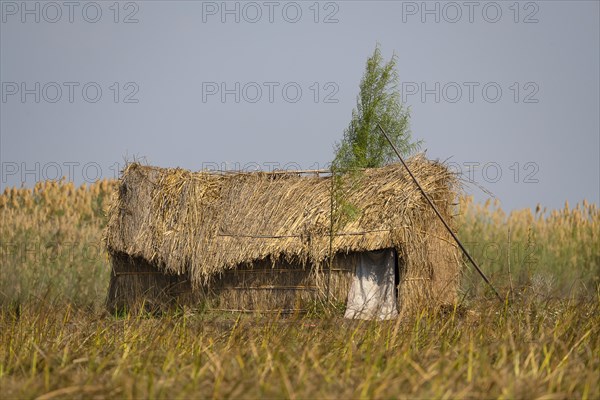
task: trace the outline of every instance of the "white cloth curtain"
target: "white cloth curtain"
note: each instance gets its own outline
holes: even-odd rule
[[[372,320],[376,319],[381,320],[392,319],[398,317],[395,283],[395,253],[393,249],[385,249],[377,251],[365,252],[359,254],[352,283],[349,292],[345,318],[354,319]]]

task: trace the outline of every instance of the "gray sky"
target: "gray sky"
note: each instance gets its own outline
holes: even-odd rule
[[[554,208],[586,199],[598,203],[600,195],[600,84],[599,1],[474,2],[339,1],[335,2],[298,1],[218,2],[185,1],[89,2],[1,1],[0,76],[2,95],[0,106],[2,188],[64,175],[78,183],[114,176],[126,159],[140,158],[151,164],[197,170],[203,168],[325,168],[332,157],[332,148],[349,122],[367,57],[379,42],[386,58],[397,53],[402,97],[411,110],[411,127],[414,139],[422,139],[429,158],[450,159],[451,166],[495,194],[505,209],[533,207],[538,203]],[[478,200],[486,200],[486,194],[471,187]]]

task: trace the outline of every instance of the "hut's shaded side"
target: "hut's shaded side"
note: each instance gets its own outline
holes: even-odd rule
[[[107,308],[112,314],[123,310],[142,309],[151,312],[170,308],[174,306],[190,303],[194,298],[188,276],[164,273],[143,258],[130,256],[121,252],[111,256],[112,269],[107,298]]]
[[[330,244],[331,177],[306,177],[293,173],[283,174],[261,173],[219,174],[207,172],[191,172],[179,169],[166,169],[130,164],[124,172],[109,214],[109,221],[105,236],[107,248],[113,259],[120,254],[142,259],[164,274],[186,277],[195,293],[216,293],[230,308],[255,306],[259,302],[288,303],[324,293],[329,254],[339,255],[395,247],[402,261],[400,300],[401,306],[428,300],[451,303],[456,293],[459,261],[450,238],[400,164],[369,170],[346,182],[347,201],[360,211],[356,219],[337,222],[333,239]],[[409,166],[442,213],[450,220],[457,179],[441,164],[416,157],[409,160]],[[347,291],[348,272],[334,271],[328,287],[342,298]],[[247,290],[247,279],[254,279],[256,289]],[[293,273],[274,274],[278,270],[293,269]],[[265,278],[258,286],[257,275]]]
[[[251,264],[243,264],[234,269],[229,269],[218,275],[208,284],[195,291],[203,293],[202,300],[208,308],[229,311],[245,311],[254,310],[280,312],[303,312],[315,306],[318,299],[325,299],[329,290],[329,301],[334,304],[345,304],[352,277],[355,255],[336,255],[331,270],[331,278],[328,280],[329,268],[323,271],[296,263],[283,260],[275,263],[268,259],[262,260]]]

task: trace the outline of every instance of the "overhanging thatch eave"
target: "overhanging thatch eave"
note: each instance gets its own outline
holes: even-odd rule
[[[242,174],[220,174],[151,167],[131,163],[123,173],[109,213],[109,223],[104,237],[110,253],[124,253],[146,259],[165,272],[179,274],[188,273],[196,284],[207,281],[210,277],[243,263],[251,263],[258,260],[283,258],[304,263],[320,264],[330,256],[331,177],[306,177],[293,174],[246,173]],[[348,188],[345,200],[359,210],[357,217],[343,222],[335,229],[331,249],[334,254],[398,247],[411,241],[426,240],[427,227],[434,219],[423,198],[400,165],[391,165],[383,168],[366,170]],[[409,159],[409,166],[441,210],[449,211],[457,181],[445,166],[420,156]]]

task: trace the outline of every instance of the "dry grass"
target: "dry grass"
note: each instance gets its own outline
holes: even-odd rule
[[[120,252],[141,257],[157,265],[166,272],[178,274],[190,273],[193,285],[205,283],[214,275],[242,264],[268,258],[276,262],[281,258],[293,262],[320,264],[329,256],[330,213],[332,198],[330,177],[301,177],[296,174],[246,173],[221,175],[208,172],[192,172],[180,169],[166,169],[130,164],[124,172],[113,203],[108,213],[109,219],[106,235],[107,247],[110,253]],[[342,188],[347,194],[347,199],[360,213],[337,228],[333,242],[333,254],[397,247],[401,251],[412,255],[411,245],[421,247],[423,241],[435,241],[435,233],[446,238],[441,229],[434,231],[431,226],[435,217],[401,166],[397,164],[382,168],[367,170],[352,187]],[[444,213],[448,214],[455,192],[456,179],[446,167],[418,156],[410,160],[411,168]]]
[[[0,384],[4,398],[106,398],[224,398],[391,398],[404,397],[439,398],[598,398],[600,366],[600,313],[597,297],[593,302],[557,301],[544,304],[521,303],[508,310],[497,303],[483,303],[467,312],[451,310],[446,314],[422,314],[413,319],[384,322],[361,322],[331,318],[292,318],[248,316],[231,317],[189,313],[152,318],[131,315],[121,319],[68,307],[29,305],[22,308],[19,318],[4,307],[0,314]]]
[[[115,317],[103,310],[110,272],[109,261],[100,250],[101,233],[106,223],[102,210],[114,183],[106,182],[79,189],[67,184],[39,184],[36,190],[10,189],[0,196],[0,251],[0,390],[3,398],[181,398],[203,397],[378,398],[600,398],[600,294],[598,287],[600,256],[598,241],[600,218],[597,205],[587,203],[551,212],[520,211],[507,215],[497,208],[462,201],[459,233],[497,285],[506,290],[510,285],[506,254],[509,249],[515,301],[510,307],[487,299],[476,279],[466,279],[464,305],[443,313],[420,313],[416,317],[386,322],[343,321],[338,314],[314,308],[308,316],[246,315],[214,313],[188,308],[156,318],[144,314]],[[482,250],[488,242],[501,247],[500,257]],[[508,226],[512,237],[508,246]]]
[[[122,270],[125,256],[143,259],[165,273],[188,278],[195,292],[213,292],[213,286],[221,284],[220,275],[241,266],[249,270],[256,262],[264,268],[289,266],[310,271],[308,285],[316,287],[318,297],[329,297],[329,291],[340,292],[343,299],[348,294],[336,286],[331,289],[327,261],[330,256],[395,247],[401,259],[403,280],[400,288],[402,312],[409,312],[426,302],[432,305],[453,303],[456,296],[460,265],[456,246],[452,244],[450,236],[414,185],[401,165],[393,164],[382,168],[370,169],[343,181],[339,190],[345,194],[344,201],[352,205],[357,212],[354,218],[341,218],[331,211],[336,207],[332,176],[301,176],[297,173],[255,173],[221,174],[161,168],[131,164],[125,169],[115,193],[115,199],[110,208],[105,238],[108,251]],[[416,156],[409,160],[410,167],[446,219],[450,221],[457,180],[444,165]],[[131,303],[144,290],[142,279],[115,276],[110,286],[126,300],[127,287],[131,287]],[[232,295],[223,307],[241,309],[252,303],[260,303],[262,295],[245,293],[253,299],[235,302]],[[336,273],[335,281],[346,288],[348,280]],[[290,293],[281,291],[267,295],[273,297],[288,297]],[[304,274],[299,272],[297,277],[288,276],[290,285]],[[136,271],[132,262],[131,273]],[[332,225],[337,227],[331,235]]]
[[[0,305],[12,302],[21,303],[33,297],[46,298],[63,298],[80,305],[92,305],[101,304],[106,294],[108,279],[107,258],[101,242],[103,228],[106,224],[105,212],[115,185],[115,181],[101,181],[95,184],[76,188],[71,182],[38,182],[33,189],[21,188],[7,188],[0,196],[0,296]]]
[[[459,234],[472,254],[480,262],[491,277],[505,292],[510,289],[511,283],[515,292],[529,290],[539,297],[562,297],[581,294],[593,295],[600,283],[600,210],[596,204],[585,201],[572,207],[566,202],[563,209],[549,211],[539,204],[535,210],[527,209],[517,210],[507,214],[498,206],[498,202],[489,201],[484,204],[475,204],[469,196],[461,199],[460,213],[458,227]],[[467,288],[473,290],[473,294],[482,293],[483,288],[478,277],[467,279]]]

